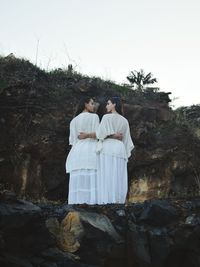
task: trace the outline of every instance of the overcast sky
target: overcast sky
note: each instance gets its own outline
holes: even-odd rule
[[[200,90],[199,86],[200,66],[200,0],[0,0],[1,13],[0,18],[0,54],[5,56],[11,53],[18,57],[23,57],[45,69],[51,69],[59,67],[66,68],[69,64],[73,64],[78,72],[92,76],[96,76],[122,83],[127,82],[126,77],[131,71],[143,69],[146,73],[151,72],[158,80],[158,85],[162,91],[172,92],[171,98],[178,98],[172,102],[175,107],[185,105],[200,104]]]

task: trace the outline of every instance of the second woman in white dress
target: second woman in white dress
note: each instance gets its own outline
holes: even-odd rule
[[[119,97],[111,97],[107,102],[106,107],[108,114],[104,115],[96,133],[96,136],[99,140],[97,147],[98,156],[97,159],[97,204],[116,203],[125,203],[128,188],[127,165],[127,161],[131,154],[131,151],[134,147],[130,134],[129,124],[126,118],[122,116],[121,102]],[[116,134],[122,137],[117,139],[111,137]]]
[[[97,165],[96,146],[97,142],[95,133],[99,125],[99,118],[97,114],[93,113],[95,107],[93,99],[89,97],[81,99],[77,113],[75,118],[73,118],[70,124],[70,131],[69,142],[72,147],[67,157],[66,164],[66,172],[70,174],[69,187],[68,200],[68,204],[80,204],[84,203],[91,204],[97,204],[97,191],[96,193],[97,185]]]

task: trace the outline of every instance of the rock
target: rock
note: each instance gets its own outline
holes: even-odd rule
[[[43,263],[42,262],[41,267],[58,267],[58,265],[54,262],[47,262],[49,261]]]
[[[30,260],[34,267],[35,266],[41,266],[45,261],[45,259],[40,257],[32,257]]]
[[[142,227],[140,227],[130,222],[129,223],[128,232],[127,239],[128,237],[127,243],[128,241],[128,255],[130,263],[129,262],[130,266],[134,266],[134,264],[138,264],[138,266],[151,266],[151,257],[149,243],[148,238],[148,234],[147,230]]]
[[[40,217],[41,213],[41,209],[37,206],[33,204],[30,202],[24,200],[20,200],[11,205],[7,203],[0,204],[0,215],[1,219],[0,223],[0,227],[5,228],[10,228],[17,227],[15,228],[21,227],[25,225],[33,218],[35,218]]]
[[[200,240],[200,225],[198,219],[200,215],[199,202],[198,198],[189,201],[179,200],[174,201],[162,200],[147,201],[139,203],[122,205],[71,205],[67,208],[66,203],[53,205],[49,203],[40,203],[39,207],[40,215],[38,218],[34,212],[30,218],[30,203],[26,206],[28,219],[24,225],[19,220],[11,219],[16,222],[6,227],[0,229],[0,242],[1,246],[0,255],[0,266],[11,267],[29,266],[34,267],[38,266],[77,267],[114,266],[119,267],[129,266],[138,267],[165,267],[169,266],[178,267],[199,266],[200,258],[199,254]],[[6,203],[9,211],[12,206],[20,203]],[[23,214],[25,214],[25,206],[22,205]],[[176,220],[173,216],[176,210]],[[18,212],[22,213],[19,207]],[[157,222],[161,219],[161,223]]]
[[[116,231],[107,216],[101,214],[86,212],[77,212],[69,212],[66,217],[62,221],[60,225],[56,218],[50,218],[46,223],[49,230],[57,239],[58,243],[63,250],[71,253],[75,252],[80,248],[82,239],[89,234],[90,230],[88,230],[88,225],[94,231],[106,233],[116,242],[122,242],[122,239]]]
[[[58,222],[57,218],[51,217],[47,219],[45,224],[49,231],[51,233],[56,237],[60,235],[61,228],[60,227],[59,220]]]
[[[124,210],[118,210],[115,212],[119,215],[117,216],[120,216],[124,217],[126,214]]]
[[[192,215],[187,217],[185,221],[185,224],[189,226],[195,226],[199,224],[200,226],[200,217],[198,217],[194,214],[192,214]]]
[[[70,226],[67,227],[61,226],[56,218],[51,218],[48,220],[46,222],[47,227],[51,233],[55,236],[58,244],[61,248],[62,249],[67,252],[75,252],[79,249],[80,245],[78,239],[77,239],[81,233],[83,233],[82,225],[80,223],[80,219],[74,216],[73,220],[72,218],[73,228],[69,230]]]
[[[0,191],[0,202],[16,202],[17,198],[17,197],[16,193],[12,192],[13,191],[4,190],[2,191]]]
[[[59,267],[60,266],[76,266],[74,265],[78,262],[74,261],[77,260],[81,259],[77,256],[76,255],[67,253],[60,250],[56,247],[53,248],[48,248],[48,249],[41,252],[40,256],[44,258],[43,259],[49,260],[49,261],[51,264],[53,260],[53,264],[57,263]]]
[[[1,233],[0,234],[0,249],[3,249],[5,246],[5,242]]]
[[[71,205],[66,202],[61,205],[59,205],[59,206],[56,210],[55,208],[54,214],[58,217],[64,217],[66,214],[67,213],[71,211],[74,211],[73,205]]]
[[[116,231],[109,219],[108,217],[102,214],[83,212],[80,213],[80,219],[84,222],[82,223],[87,223],[103,232],[107,233],[115,242],[119,242],[119,243],[123,242],[122,238],[120,236]]]
[[[167,229],[163,228],[165,229],[153,229],[149,231],[149,243],[151,254],[151,258],[152,266],[158,267],[156,266],[162,266],[168,256],[172,246],[173,246],[173,239],[169,237],[167,233]]]
[[[145,204],[144,210],[141,215],[139,219],[139,221],[145,222],[151,225],[160,226],[164,226],[176,221],[178,216],[177,211],[168,201],[153,200],[151,201],[146,201]]]
[[[1,259],[0,257],[0,263],[3,264],[4,264],[4,266],[21,267],[33,267],[33,266],[29,260],[30,259],[25,258],[22,256],[15,256],[11,254],[7,253],[4,253],[4,255]]]

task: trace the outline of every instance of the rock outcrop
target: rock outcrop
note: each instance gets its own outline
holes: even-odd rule
[[[124,103],[124,112],[130,124],[131,134],[135,144],[135,148],[129,162],[129,191],[127,200],[131,202],[154,198],[199,196],[200,190],[200,141],[197,134],[199,130],[198,115],[194,122],[194,127],[184,123],[180,116],[169,107],[169,93],[155,92],[150,89],[144,92],[134,91],[109,81],[104,81],[99,78],[92,78],[76,73],[71,67],[66,70],[59,69],[48,73],[38,68],[25,60],[18,59],[13,57],[0,58],[0,184],[3,189],[13,190],[20,197],[34,200],[38,199],[61,200],[66,201],[68,189],[68,176],[65,172],[65,160],[70,148],[68,144],[69,123],[72,118],[79,99],[84,95],[95,96],[97,101],[103,104],[108,96],[116,95],[121,96]],[[101,104],[99,111],[99,116],[104,112]],[[193,107],[193,116],[198,113]]]
[[[186,200],[149,200],[142,203],[137,203],[125,205],[107,205],[101,206],[75,205],[43,203],[33,203],[18,199],[16,195],[7,191],[0,193],[1,200],[0,209],[0,266],[9,267],[63,267],[67,266],[86,267],[102,266],[107,267],[186,267],[200,267],[200,256],[199,252],[200,242],[200,199]]]

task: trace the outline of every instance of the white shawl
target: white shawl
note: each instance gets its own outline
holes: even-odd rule
[[[73,146],[72,147],[67,157],[66,164],[66,172],[70,172],[74,170],[87,169],[96,169],[96,148],[97,140],[92,138],[81,139],[83,140],[78,139],[78,135],[82,132],[89,133],[96,132],[97,129],[99,125],[99,118],[97,114],[85,112],[80,114],[73,119],[70,124],[70,129],[69,144]]]
[[[122,141],[125,147],[127,158],[129,158],[131,154],[131,151],[134,147],[134,145],[131,138],[129,124],[126,118],[117,113],[112,113],[104,115],[96,133],[97,139],[99,139],[99,141],[97,147],[97,152],[100,152],[102,148],[102,143],[105,138],[116,133],[122,133],[123,137]]]

